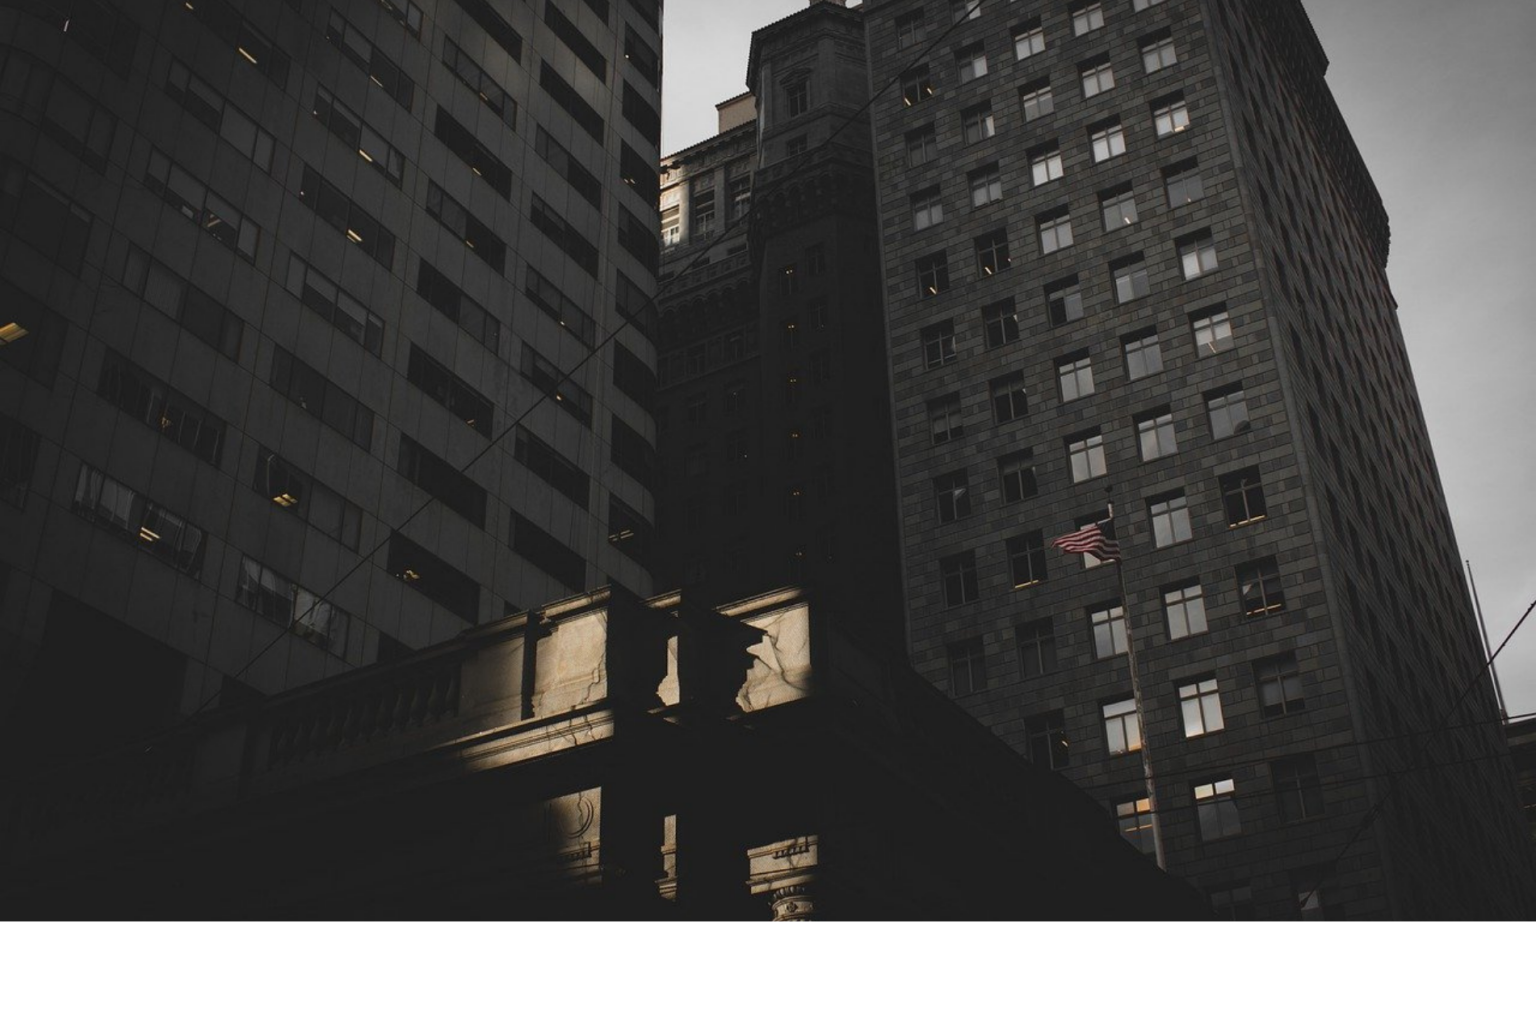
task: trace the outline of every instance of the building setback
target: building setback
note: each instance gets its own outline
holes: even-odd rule
[[[69,0],[8,5],[0,15],[0,118],[8,144],[0,165],[0,344],[0,593],[5,719],[23,734],[45,715],[68,713],[87,740],[154,726],[246,688],[270,693],[443,640],[476,623],[610,581],[647,592],[654,357],[645,307],[656,286],[660,20],[659,0],[554,0],[536,5],[460,0],[210,0],[124,4]]]

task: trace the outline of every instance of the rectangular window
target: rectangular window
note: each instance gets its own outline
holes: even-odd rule
[[[1187,104],[1181,94],[1176,94],[1153,103],[1153,118],[1156,135],[1161,139],[1187,130],[1190,125],[1190,116]]]
[[[610,495],[608,524],[610,544],[641,567],[649,567],[652,551],[652,526],[640,514],[618,499]]]
[[[977,43],[958,49],[955,53],[957,65],[958,79],[961,84],[973,81],[987,74],[988,67],[984,44]]]
[[[1005,503],[1012,503],[1034,497],[1039,493],[1030,450],[1002,457],[998,462],[1001,497]]]
[[[237,583],[236,601],[299,636],[303,639],[338,656],[345,654],[348,616],[334,605],[249,557],[242,555]]]
[[[1235,344],[1231,319],[1225,308],[1218,307],[1193,313],[1190,318],[1191,327],[1199,356],[1215,354],[1231,350]]]
[[[480,590],[478,583],[425,548],[399,533],[391,535],[386,557],[386,571],[430,600],[469,623],[478,622]]]
[[[959,470],[935,477],[933,482],[939,522],[944,525],[970,515],[972,509],[966,470]]]
[[[944,220],[939,188],[936,186],[911,195],[911,202],[913,230],[923,230],[940,224]]]
[[[277,348],[273,352],[268,382],[276,391],[366,451],[371,450],[375,415],[355,398],[343,390],[328,377],[283,349]]]
[[[1062,326],[1080,319],[1085,315],[1085,311],[1081,288],[1076,276],[1047,284],[1045,291],[1045,298],[1049,322],[1053,327]]]
[[[602,190],[598,179],[568,151],[551,137],[541,126],[536,126],[535,147],[537,153],[577,195],[584,199],[596,209],[601,209]]]
[[[1324,812],[1323,793],[1314,753],[1305,753],[1275,760],[1270,763],[1272,783],[1282,821],[1292,823],[1320,816]]]
[[[992,137],[995,133],[995,125],[990,103],[983,103],[962,110],[961,115],[964,143],[973,144]]]
[[[114,353],[108,351],[104,360],[97,394],[133,418],[151,427],[216,468],[220,464],[226,425],[209,412]],[[15,449],[9,443],[5,452],[7,477],[11,476]],[[4,481],[1,485],[8,491],[12,485]]]
[[[490,438],[493,431],[493,407],[490,401],[417,346],[412,343],[408,360],[407,379],[435,402],[482,436]]]
[[[946,255],[942,251],[919,258],[916,264],[919,294],[924,297],[935,296],[948,289],[949,281]]]
[[[1258,680],[1258,702],[1265,718],[1276,718],[1306,709],[1307,704],[1301,684],[1301,674],[1296,667],[1296,658],[1287,653],[1253,663],[1253,679]]]
[[[1200,235],[1181,240],[1178,247],[1182,271],[1186,280],[1191,280],[1217,270],[1218,263],[1215,245],[1208,232]]]
[[[554,33],[578,59],[600,80],[606,82],[607,70],[607,61],[601,50],[589,40],[569,18],[552,2],[545,2],[544,7],[544,20]]]
[[[419,260],[417,292],[431,305],[461,327],[477,341],[493,353],[499,348],[500,323],[482,307],[467,296],[447,277],[424,260]]]
[[[1040,19],[1036,18],[1014,27],[1012,31],[1016,59],[1021,60],[1043,53],[1046,47],[1045,37]]]
[[[1016,371],[991,380],[989,384],[990,398],[996,424],[1004,424],[1025,418],[1029,410],[1023,371]]]
[[[1125,654],[1127,649],[1126,626],[1123,607],[1117,604],[1089,610],[1089,616],[1096,659],[1102,660]]]
[[[1003,194],[999,166],[996,162],[977,169],[969,174],[968,179],[973,209],[1001,200]]]
[[[370,81],[381,88],[398,104],[408,112],[413,108],[414,84],[398,65],[375,46],[367,35],[350,24],[334,7],[330,14],[325,32],[326,38],[352,62],[366,73]]]
[[[1176,434],[1171,412],[1164,409],[1154,411],[1137,418],[1136,425],[1141,458],[1145,462],[1168,456],[1177,452]]]
[[[1095,389],[1091,361],[1086,351],[1066,357],[1057,363],[1057,373],[1063,402],[1070,402],[1093,394]]]
[[[929,125],[906,134],[905,138],[907,163],[909,167],[915,167],[928,162],[936,155],[936,137],[933,127]]]
[[[1162,591],[1162,597],[1170,640],[1177,640],[1208,632],[1208,627],[1202,587],[1196,580],[1164,587]]]
[[[1105,232],[1110,232],[1131,226],[1138,222],[1139,217],[1134,195],[1129,186],[1106,195],[1101,195],[1100,200],[1102,218]]]
[[[1101,709],[1105,727],[1108,755],[1115,756],[1136,752],[1142,749],[1142,743],[1135,699],[1128,698],[1103,705]]]
[[[974,239],[978,270],[984,276],[992,276],[1011,266],[1011,259],[1009,251],[1006,229],[998,228]]]
[[[39,442],[38,435],[9,417],[0,414],[0,500],[17,508],[23,507],[35,471]]]
[[[535,192],[530,199],[529,221],[565,252],[576,265],[595,278],[598,272],[598,248]]]
[[[951,14],[953,22],[958,23],[965,20],[975,19],[981,17],[981,0],[951,0]]]
[[[458,5],[477,23],[490,39],[497,43],[513,60],[520,63],[522,52],[522,37],[495,10],[489,0],[457,0]]]
[[[487,498],[486,491],[467,476],[408,436],[402,434],[396,468],[400,475],[413,483],[477,527],[484,529]]]
[[[317,216],[343,234],[350,241],[387,269],[392,266],[396,238],[376,220],[350,199],[347,192],[323,178],[311,167],[306,165],[303,172],[299,194],[301,201],[315,211]]]
[[[356,299],[310,265],[296,256],[290,256],[286,285],[288,290],[300,298],[304,305],[316,312],[352,340],[377,357],[381,352],[385,325],[382,319],[367,309]]]
[[[905,49],[923,40],[926,35],[926,27],[923,14],[920,10],[899,16],[896,21],[896,28],[898,48]]]
[[[1039,530],[1031,533],[1007,539],[1007,552],[1013,586],[1015,590],[1031,587],[1046,580],[1048,568],[1043,535]]]
[[[1203,182],[1198,167],[1192,164],[1183,164],[1164,171],[1165,186],[1170,209],[1176,209],[1191,204],[1204,198]]]
[[[901,92],[904,105],[910,108],[935,94],[927,64],[915,67],[904,73],[901,79]]]
[[[514,440],[514,458],[584,511],[589,506],[591,486],[589,476],[575,464],[523,427],[517,427]]]
[[[145,177],[145,186],[183,216],[201,228],[221,244],[254,261],[260,230],[258,226],[230,203],[156,149],[151,151]]]
[[[1139,253],[1138,254],[1112,266],[1112,272],[1116,301],[1121,305],[1150,295],[1150,287],[1148,270]],[[1153,347],[1156,348],[1156,335],[1151,335]]]
[[[1228,438],[1250,430],[1250,423],[1244,390],[1240,387],[1230,387],[1206,396],[1206,403],[1211,425],[1213,438],[1219,440]]]
[[[1074,240],[1070,218],[1066,210],[1058,210],[1041,216],[1036,220],[1042,254],[1047,255],[1072,245]]]
[[[336,492],[320,484],[307,474],[263,447],[259,453],[252,485],[255,491],[284,511],[301,519],[355,551],[358,546],[362,515],[360,508],[344,499]]]
[[[962,419],[959,395],[950,395],[933,401],[928,404],[928,410],[932,440],[935,445],[963,438],[965,433]]]
[[[921,342],[924,354],[925,365],[929,369],[934,369],[952,362],[957,358],[957,354],[952,320],[947,320],[924,327],[921,332]]]
[[[289,57],[256,29],[228,0],[199,0],[197,5],[183,5],[216,36],[236,50],[237,54],[280,87],[286,84],[290,62]],[[107,61],[115,66],[121,60],[120,72],[125,78],[131,56],[131,45],[128,56]],[[120,52],[120,39],[100,37],[102,45],[109,50]],[[115,28],[121,30],[131,27],[131,22],[120,16]],[[85,4],[70,4],[72,12],[80,10]],[[136,31],[130,31],[127,38],[136,40]],[[92,15],[80,14],[82,21]]]
[[[1272,556],[1237,566],[1237,579],[1241,605],[1246,616],[1253,617],[1276,613],[1284,610],[1285,604],[1277,560]]]
[[[525,294],[533,301],[534,305],[556,320],[559,325],[590,348],[596,343],[596,323],[580,306],[561,292],[546,278],[530,265],[526,268],[525,281]]]
[[[483,180],[506,200],[511,198],[512,170],[492,154],[490,150],[480,142],[473,132],[451,116],[440,104],[436,110],[433,129],[434,134],[445,147],[472,170],[477,177]]]
[[[75,489],[73,508],[77,514],[124,539],[179,571],[195,578],[199,575],[203,560],[205,533],[186,520],[92,467],[82,464]]]
[[[946,649],[952,695],[956,697],[966,696],[984,690],[986,686],[986,674],[983,642],[981,638],[972,638],[956,644],[948,645]]]
[[[660,116],[653,105],[645,100],[640,91],[625,80],[623,87],[621,111],[624,117],[654,149],[660,145]]]
[[[1223,475],[1220,480],[1224,506],[1229,528],[1234,528],[1251,524],[1267,518],[1267,509],[1258,468],[1249,468]]]
[[[1121,124],[1117,121],[1089,129],[1092,154],[1095,163],[1100,163],[1124,154],[1126,150],[1126,141]]]
[[[312,113],[332,134],[357,152],[358,156],[388,180],[397,185],[401,183],[404,164],[404,155],[374,129],[367,125],[362,118],[339,100],[328,89],[317,87]]]
[[[1103,28],[1105,24],[1102,4],[1098,2],[1079,3],[1071,10],[1074,36],[1082,36]]]
[[[1145,72],[1151,74],[1172,66],[1178,62],[1175,46],[1170,34],[1164,33],[1141,44],[1141,53]]]
[[[628,144],[621,141],[620,176],[622,181],[643,200],[647,208],[657,205],[660,188],[659,175],[655,167]]]
[[[1155,843],[1150,799],[1142,796],[1115,804],[1117,822],[1122,836],[1143,854],[1151,855],[1155,853]]]
[[[656,472],[656,453],[640,432],[631,427],[615,414],[610,419],[610,462],[646,488],[651,488]]]
[[[1187,499],[1183,492],[1175,492],[1149,499],[1148,505],[1156,548],[1162,549],[1192,539],[1192,529]]]
[[[442,62],[462,83],[468,86],[478,99],[512,130],[516,130],[518,106],[515,101],[490,75],[450,38],[445,35],[443,39],[443,49]]]
[[[1189,739],[1224,730],[1224,722],[1217,679],[1210,678],[1178,685],[1178,692],[1184,736]]]
[[[1195,806],[1201,839],[1208,842],[1242,833],[1241,824],[1235,798],[1235,782],[1231,777],[1225,777],[1194,785],[1192,794]]]
[[[981,314],[987,347],[994,348],[1017,342],[1020,336],[1015,303],[1011,297],[982,307]]]
[[[425,210],[474,254],[499,274],[504,271],[506,246],[485,224],[468,212],[466,208],[446,192],[435,182],[428,180]]]
[[[136,246],[130,245],[124,264],[123,284],[131,292],[137,295],[215,350],[232,359],[238,359],[244,325],[240,319],[205,292],[186,281]]]
[[[1245,884],[1210,889],[1208,894],[1210,906],[1214,917],[1219,920],[1256,920],[1251,885]],[[1161,0],[1137,0],[1138,4],[1146,4],[1150,2],[1161,2]]]
[[[690,186],[691,191],[690,206],[692,221],[692,232],[695,237],[702,238],[714,233],[717,219],[715,184],[713,178],[707,176],[695,179]]]
[[[1069,439],[1067,445],[1073,482],[1080,483],[1107,475],[1106,452],[1102,435],[1096,432]]]
[[[1107,57],[1105,56],[1080,66],[1079,71],[1084,98],[1090,98],[1111,90],[1116,86],[1113,69]]]
[[[63,268],[78,275],[82,268],[86,247],[89,241],[93,220],[89,213],[36,175],[25,170],[22,165],[0,155],[0,230],[8,229],[14,235]]]
[[[1069,745],[1064,723],[1064,714],[1059,710],[1025,718],[1026,755],[1036,766],[1054,771],[1062,770],[1070,765]]]
[[[167,78],[166,89],[182,106],[215,131],[225,140],[264,171],[270,172],[275,140],[253,120],[227,101],[222,94],[180,62],[173,60]]]
[[[1054,112],[1054,101],[1049,81],[1039,81],[1021,87],[1019,95],[1024,121],[1029,122]]]
[[[1064,177],[1064,162],[1059,148],[1054,142],[1033,150],[1029,154],[1033,184],[1038,187]]]
[[[939,567],[945,603],[945,608],[954,607],[977,600],[979,596],[979,589],[974,552],[967,551],[940,559]]]

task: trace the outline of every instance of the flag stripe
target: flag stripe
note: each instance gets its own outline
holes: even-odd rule
[[[1102,561],[1117,560],[1121,557],[1120,547],[1117,541],[1105,535],[1099,524],[1095,523],[1076,531],[1055,539],[1051,545],[1071,554],[1090,554]]]

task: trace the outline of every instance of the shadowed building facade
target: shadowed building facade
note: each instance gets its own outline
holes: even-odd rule
[[[106,0],[49,0],[0,8],[0,122],[9,141],[0,163],[0,539],[5,719],[22,735],[48,714],[68,713],[90,738],[161,725],[228,692],[273,692],[440,641],[476,623],[610,581],[648,591],[652,456],[650,300],[657,266],[655,167],[659,134],[660,4],[655,0],[551,0],[532,5],[463,0],[315,0],[110,3]]]

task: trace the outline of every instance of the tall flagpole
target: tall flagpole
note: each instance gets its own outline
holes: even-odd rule
[[[1121,556],[1115,559],[1122,596],[1123,619],[1131,683],[1141,744],[1140,751],[1147,794],[1151,811],[1155,860],[1159,868],[1166,871],[1167,867],[1161,829],[1159,801],[1156,792],[1149,731],[1146,724],[1143,697],[1140,684],[1133,637],[1131,608],[1123,569],[1124,551],[1122,546]],[[1108,521],[1114,523],[1114,509],[1112,499],[1107,503]]]

